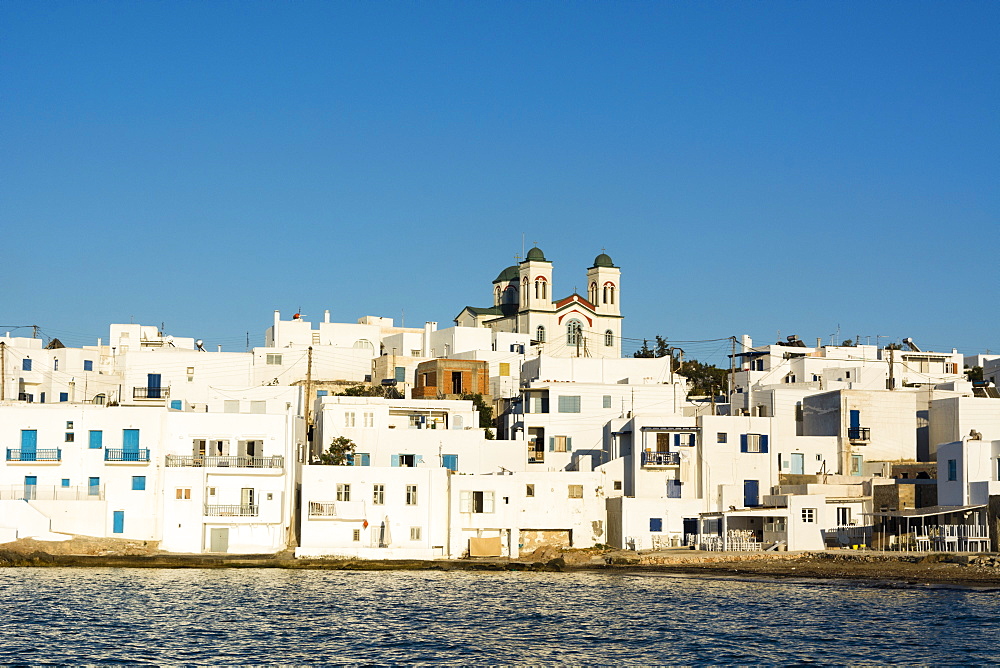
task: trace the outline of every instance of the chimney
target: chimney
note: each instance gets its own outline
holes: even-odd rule
[[[330,311],[331,310],[327,309],[324,312],[324,323],[329,323],[330,321]]]
[[[280,320],[280,311],[275,309],[274,314],[274,325],[276,326],[279,324]]]
[[[816,340],[816,348],[822,348],[822,339],[821,337],[817,337]]]

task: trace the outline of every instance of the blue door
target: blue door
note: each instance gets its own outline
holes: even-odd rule
[[[32,500],[36,498],[37,476],[25,476],[24,481],[24,500]]]
[[[88,495],[93,496],[100,496],[100,477],[89,477],[88,482]]]
[[[667,498],[681,498],[682,494],[681,492],[682,488],[682,481],[674,479],[667,481]]]
[[[755,480],[744,480],[744,507],[755,507],[759,505],[759,481]]]
[[[799,475],[804,474],[804,453],[793,453],[790,455],[791,459],[791,469],[790,473]]]
[[[124,511],[113,511],[113,533],[120,534],[124,532]]]
[[[153,399],[157,399],[161,398],[161,374],[147,374],[147,398]]]
[[[125,429],[123,432],[123,454],[122,461],[139,461],[139,429]]]
[[[36,461],[37,445],[37,430],[21,430],[21,446],[20,461]]]
[[[860,428],[860,410],[850,410],[849,415],[849,423],[850,429],[855,430]]]

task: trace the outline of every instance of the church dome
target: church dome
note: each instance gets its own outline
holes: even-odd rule
[[[532,261],[547,262],[545,257],[543,251],[536,246],[531,249],[527,252],[526,261]]]
[[[517,280],[519,275],[519,269],[515,264],[504,269],[492,283],[504,283]]]
[[[594,261],[593,267],[615,267],[610,256],[604,253],[602,253],[596,257]]]

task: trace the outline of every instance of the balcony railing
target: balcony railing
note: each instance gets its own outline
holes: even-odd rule
[[[150,461],[150,451],[147,449],[132,450],[116,449],[105,449],[104,460],[108,462],[140,462],[144,463]]]
[[[76,501],[93,500],[104,500],[104,485],[67,487],[48,485],[11,485],[0,487],[0,500]]]
[[[165,466],[170,467],[222,467],[245,468],[283,468],[284,462],[284,456],[257,457],[241,456],[194,456],[172,455],[167,454],[165,460]]]
[[[149,399],[154,400],[165,399],[169,397],[169,387],[133,387],[133,399]]]
[[[18,401],[33,402],[33,395],[28,393],[18,393]]]
[[[361,501],[315,502],[311,500],[308,504],[308,515],[312,518],[332,518],[358,520],[364,519],[365,515],[365,504]]]
[[[679,465],[680,461],[679,453],[675,452],[643,452],[642,459],[642,466],[646,467],[665,466],[674,466]]]
[[[56,462],[61,461],[61,449],[42,449],[34,450],[12,449],[6,449],[6,460],[10,462]]]
[[[848,437],[851,442],[866,442],[870,441],[870,428],[864,427],[852,427],[848,429]]]
[[[204,508],[204,516],[211,516],[253,517],[259,516],[259,505],[212,505],[206,504]]]
[[[312,502],[310,501],[308,505],[308,515],[314,517],[333,517],[337,516],[336,505],[334,502]]]

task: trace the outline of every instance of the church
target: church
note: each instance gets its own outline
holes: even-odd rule
[[[524,261],[503,270],[492,283],[493,305],[489,307],[465,307],[455,319],[456,326],[465,327],[487,327],[496,332],[528,333],[541,354],[559,357],[619,358],[621,353],[620,270],[604,252],[598,255],[586,273],[587,297],[574,293],[560,299],[555,299],[553,266],[538,246],[529,250]]]

